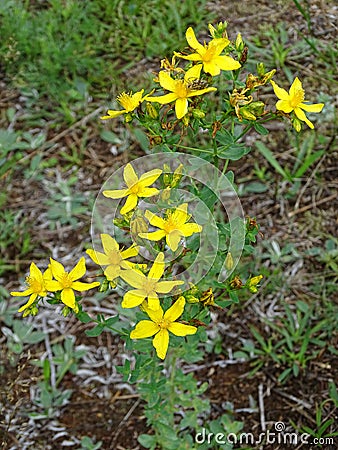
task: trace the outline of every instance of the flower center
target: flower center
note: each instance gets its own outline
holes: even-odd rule
[[[64,273],[61,278],[60,283],[62,284],[63,288],[70,288],[72,286],[73,280],[70,278],[68,273]]]
[[[151,293],[155,292],[156,286],[158,281],[154,279],[150,278],[148,278],[144,280],[143,288],[145,292],[146,290],[147,295],[151,294]]]
[[[119,252],[114,251],[110,251],[108,255],[109,260],[109,264],[113,265],[117,265],[120,266],[123,259],[122,258]]]
[[[162,329],[168,329],[168,328],[170,324],[170,322],[163,318],[164,319],[162,319],[158,322],[158,326]]]
[[[290,105],[294,108],[298,106],[304,101],[304,96],[305,94],[303,89],[298,89],[291,98],[290,101]]]
[[[168,234],[172,231],[176,230],[177,228],[177,224],[175,220],[174,220],[172,216],[169,216],[165,223],[163,230]]]
[[[38,280],[33,277],[30,276],[26,277],[26,283],[27,283],[34,293],[38,293],[42,291],[43,289],[43,287],[39,280]]]
[[[140,103],[136,100],[132,98],[131,94],[129,94],[122,92],[117,98],[117,99],[124,109],[128,112],[130,112],[134,110],[139,104]]]
[[[215,50],[214,46],[209,46],[206,51],[202,58],[204,62],[209,62],[214,58],[215,54]]]
[[[187,96],[187,87],[185,82],[181,80],[177,80],[176,82],[175,89],[175,94],[176,94],[178,98],[186,98]]]
[[[137,194],[136,195],[140,192],[140,187],[138,183],[135,183],[133,186],[129,187],[129,192],[133,194]]]

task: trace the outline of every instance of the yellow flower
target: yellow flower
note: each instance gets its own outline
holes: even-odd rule
[[[138,246],[133,245],[129,248],[125,250],[120,251],[119,245],[114,238],[107,234],[101,234],[101,239],[104,251],[104,253],[99,252],[89,248],[86,252],[95,263],[101,266],[107,266],[105,270],[104,269],[104,274],[110,282],[119,277],[122,269],[128,269],[133,268],[135,264],[125,260],[131,257],[138,255],[139,250]]]
[[[260,281],[263,277],[263,275],[259,275],[252,278],[247,281],[247,285],[250,291],[250,292],[255,293],[258,291],[257,285],[258,285]]]
[[[38,268],[33,261],[30,266],[30,274],[26,278],[26,282],[29,287],[25,291],[21,292],[11,292],[10,295],[15,296],[30,296],[28,302],[19,309],[18,312],[21,312],[28,308],[33,304],[37,297],[45,297],[47,294],[46,282],[52,279],[52,272],[49,266],[43,275],[39,268]]]
[[[176,251],[182,237],[188,237],[195,233],[201,232],[203,227],[195,223],[186,223],[190,218],[191,216],[187,214],[187,203],[184,203],[177,208],[174,212],[168,212],[167,218],[163,219],[159,217],[147,210],[145,213],[145,217],[149,220],[150,224],[161,229],[156,231],[148,233],[139,233],[140,238],[145,238],[149,240],[157,241],[165,237],[167,244],[172,251]]]
[[[150,185],[154,183],[161,174],[163,170],[157,169],[144,173],[139,179],[137,176],[133,168],[129,162],[125,167],[123,176],[128,189],[116,190],[107,190],[102,192],[105,197],[116,199],[127,197],[125,205],[121,209],[121,214],[126,214],[135,208],[138,202],[138,198],[143,197],[150,197],[159,193],[158,189],[154,188],[149,188]]]
[[[304,111],[317,113],[321,111],[324,106],[324,103],[314,104],[305,104],[304,101],[305,93],[302,87],[301,81],[296,77],[291,86],[288,93],[285,89],[281,88],[272,80],[270,80],[274,90],[275,94],[280,100],[276,104],[276,108],[286,113],[294,112],[296,116],[299,120],[305,122],[311,129],[315,128],[311,121],[308,120],[304,112]],[[300,127],[296,130],[299,131]]]
[[[76,313],[79,311],[75,298],[74,290],[79,291],[86,291],[100,285],[100,282],[84,283],[79,281],[75,281],[84,276],[86,270],[85,263],[85,259],[83,256],[76,265],[70,272],[66,272],[62,264],[50,258],[50,265],[54,279],[56,280],[46,281],[46,287],[51,292],[61,291],[61,301]]]
[[[201,65],[195,65],[185,73],[184,79],[174,79],[165,71],[159,71],[159,82],[162,87],[171,92],[162,96],[152,97],[148,97],[147,101],[157,102],[161,104],[167,104],[175,101],[175,110],[177,118],[180,119],[186,115],[188,111],[188,98],[205,94],[205,93],[217,90],[215,87],[209,87],[201,89],[194,87],[194,81],[198,80],[201,72]]]
[[[155,311],[152,310],[145,305],[141,307],[147,313],[151,320],[143,320],[138,323],[129,336],[133,339],[140,339],[154,336],[153,341],[153,345],[159,358],[164,359],[168,350],[169,342],[169,331],[177,336],[183,336],[195,334],[197,330],[196,327],[176,322],[176,320],[183,314],[185,303],[185,298],[182,296],[164,313],[161,307]]]
[[[190,47],[194,49],[197,52],[186,56],[176,52],[175,55],[187,60],[194,61],[201,61],[203,66],[204,72],[211,74],[213,76],[219,75],[221,70],[235,70],[241,67],[240,63],[229,56],[221,55],[222,51],[229,45],[230,41],[225,38],[214,38],[207,44],[201,45],[196,38],[193,30],[190,26],[186,32],[186,38]]]
[[[163,253],[159,253],[154,262],[147,277],[140,272],[133,270],[126,270],[121,272],[120,277],[136,289],[128,291],[124,296],[122,303],[122,308],[131,308],[139,305],[144,302],[145,299],[148,299],[148,307],[152,310],[158,310],[160,307],[159,299],[157,294],[167,294],[176,286],[184,284],[184,281],[159,281],[164,272],[165,266]]]
[[[109,110],[107,111],[107,115],[100,117],[103,121],[104,120],[115,118],[123,114],[131,113],[145,100],[147,96],[142,97],[144,90],[143,88],[142,90],[133,94],[131,93],[127,93],[123,92],[117,97],[117,101],[121,104],[124,109],[119,111]]]

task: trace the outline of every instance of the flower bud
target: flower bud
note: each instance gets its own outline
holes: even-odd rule
[[[235,47],[238,52],[242,52],[244,48],[245,45],[242,39],[241,33],[238,33],[237,38],[236,36]]]
[[[262,101],[254,101],[247,106],[246,109],[257,117],[259,117],[264,113],[264,109],[265,105]]]
[[[198,119],[202,119],[206,116],[205,115],[204,111],[203,111],[199,109],[193,109],[192,114],[194,118]]]
[[[229,271],[233,268],[234,264],[233,258],[231,252],[228,252],[225,260],[225,266],[228,271]]]
[[[265,74],[265,68],[264,63],[257,63],[257,72],[259,77],[263,77]]]
[[[66,317],[70,314],[71,310],[68,306],[65,306],[62,310],[62,314],[65,318]]]
[[[128,123],[132,121],[133,119],[133,115],[129,113],[125,114],[125,122]]]
[[[171,173],[171,168],[166,164],[164,164],[163,167],[163,181],[165,186],[170,186],[172,178]]]
[[[109,286],[109,281],[106,279],[104,279],[101,284],[98,290],[100,292],[106,292],[108,290]]]
[[[256,116],[249,111],[248,108],[249,107],[243,107],[239,109],[239,115],[243,118],[249,120],[254,121],[256,120]]]
[[[147,102],[146,105],[146,110],[149,117],[153,119],[157,119],[159,115],[157,110],[155,106],[150,102]]]
[[[142,214],[135,214],[135,217],[131,220],[130,225],[130,229],[133,236],[137,236],[139,233],[143,233],[148,231],[148,225],[145,219]]]
[[[258,291],[257,285],[258,285],[260,281],[263,277],[263,275],[258,275],[248,280],[247,285],[250,291],[250,292],[255,293]]]
[[[293,128],[298,132],[300,132],[302,127],[300,122],[299,119],[295,118],[292,121]]]
[[[170,186],[173,188],[177,187],[181,180],[183,175],[183,164],[180,164],[174,172]]]
[[[227,38],[227,34],[226,30],[227,26],[228,25],[226,21],[222,22],[219,22],[216,27],[216,28],[210,24],[208,26],[209,31],[212,38],[214,39],[223,38]]]
[[[171,188],[169,187],[167,187],[167,188],[161,191],[160,196],[161,201],[166,202],[170,199],[171,192]]]

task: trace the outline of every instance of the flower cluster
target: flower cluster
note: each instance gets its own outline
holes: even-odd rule
[[[245,83],[238,80],[238,73],[243,70],[247,57],[248,49],[239,32],[234,42],[229,40],[227,34],[227,22],[220,23],[215,27],[209,25],[211,39],[207,42],[200,43],[195,36],[194,30],[190,27],[186,30],[186,40],[191,49],[190,53],[175,52],[170,63],[167,58],[161,61],[161,69],[154,80],[160,86],[144,96],[144,89],[134,93],[121,93],[116,100],[123,106],[123,110],[109,110],[101,119],[105,120],[124,115],[127,122],[131,121],[135,117],[143,123],[145,118],[157,119],[159,115],[159,109],[151,104],[170,105],[163,115],[164,119],[169,111],[174,110],[176,117],[184,125],[188,125],[191,117],[203,118],[206,114],[201,107],[201,97],[218,89],[212,85],[215,78],[223,72],[228,72],[232,73],[233,86],[229,94],[228,104],[231,114],[241,122],[246,121],[250,123],[261,118],[266,120],[269,113],[271,118],[277,118],[282,115],[290,119],[292,124],[296,131],[301,131],[301,122],[305,122],[310,128],[314,128],[313,124],[307,117],[304,112],[317,113],[321,111],[324,105],[320,103],[316,104],[309,104],[304,100],[305,94],[300,81],[296,76],[288,92],[280,87],[272,80],[276,72],[275,68],[266,73],[262,62],[257,65],[257,76],[251,73],[247,74]],[[276,112],[267,109],[267,105],[256,97],[258,89],[269,84],[270,81],[274,92],[278,99],[276,106]],[[188,61],[187,65],[183,68],[179,66],[179,60]],[[147,104],[146,111],[142,111],[142,104],[145,100]],[[234,59],[233,52],[237,55],[238,59]],[[158,95],[159,90],[165,93]]]
[[[86,271],[85,260],[83,256],[76,265],[70,272],[66,272],[64,266],[60,263],[50,258],[50,264],[43,274],[33,261],[30,267],[30,274],[26,278],[26,283],[28,287],[24,292],[11,292],[11,296],[30,296],[28,302],[19,309],[19,312],[24,312],[24,316],[31,314],[36,315],[38,311],[38,304],[41,299],[55,292],[55,301],[63,303],[66,307],[64,311],[65,316],[68,312],[69,308],[78,314],[79,310],[79,306],[74,291],[78,291],[82,292],[99,286],[100,282],[85,283],[78,280],[84,276]]]

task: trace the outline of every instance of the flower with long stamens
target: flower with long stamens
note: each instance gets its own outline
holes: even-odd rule
[[[160,229],[156,231],[147,233],[140,233],[139,237],[154,241],[157,241],[165,237],[167,244],[172,251],[176,251],[182,237],[188,237],[195,233],[202,232],[202,226],[195,223],[187,223],[191,216],[187,214],[188,203],[184,203],[178,207],[173,212],[169,211],[167,214],[167,218],[164,219],[157,216],[150,211],[145,211],[145,216],[152,225]]]
[[[28,287],[25,291],[21,292],[11,292],[10,295],[15,296],[30,296],[28,302],[19,309],[18,312],[22,312],[31,306],[35,301],[39,297],[45,297],[47,294],[46,282],[52,280],[52,272],[49,266],[43,274],[33,261],[30,266],[30,274],[26,278],[26,282]]]
[[[88,249],[86,252],[95,263],[101,266],[107,266],[104,270],[104,274],[109,281],[112,281],[120,276],[121,271],[124,269],[129,269],[134,268],[135,264],[125,260],[137,255],[139,251],[139,246],[133,245],[129,248],[124,250],[120,250],[119,245],[114,238],[107,234],[101,234],[101,239],[104,253],[92,249]]]
[[[176,286],[184,284],[184,281],[160,281],[165,269],[164,257],[164,253],[159,253],[156,258],[147,276],[138,271],[132,269],[130,270],[125,270],[121,272],[120,277],[133,287],[136,288],[127,292],[124,296],[122,303],[122,308],[131,308],[140,305],[147,299],[149,308],[154,311],[160,309],[160,304],[158,294],[167,294]]]
[[[169,344],[169,332],[170,332],[177,336],[181,336],[192,335],[196,333],[197,329],[196,327],[177,322],[176,321],[183,313],[185,304],[185,300],[182,295],[165,313],[161,307],[155,311],[144,305],[142,305],[142,309],[147,313],[151,320],[143,320],[138,323],[129,336],[133,339],[140,339],[154,336],[153,341],[153,345],[156,350],[157,356],[161,359],[165,359]]]
[[[147,96],[142,97],[143,95],[144,89],[133,94],[124,92],[120,94],[117,98],[117,100],[121,105],[124,109],[119,111],[112,110],[108,110],[106,115],[99,117],[103,120],[115,118],[121,115],[133,112],[146,98]]]
[[[207,44],[203,45],[197,41],[193,28],[189,27],[186,32],[186,38],[190,47],[195,50],[195,53],[188,55],[183,55],[180,53],[175,52],[175,55],[184,59],[196,62],[201,62],[203,66],[204,72],[211,74],[212,76],[216,76],[220,74],[221,70],[235,70],[241,67],[240,63],[229,56],[225,55],[221,55],[222,51],[229,45],[230,41],[225,38],[214,38]]]
[[[324,107],[324,103],[312,104],[305,104],[305,93],[300,80],[296,77],[291,86],[288,93],[285,89],[279,87],[273,80],[270,80],[275,94],[279,99],[276,105],[276,109],[282,111],[287,114],[293,111],[298,119],[304,122],[312,129],[315,128],[313,124],[305,115],[304,111],[308,112],[317,113],[321,112],[322,108]],[[300,122],[298,127],[296,129],[298,132],[300,129]]]
[[[91,289],[100,285],[100,282],[85,283],[76,280],[83,277],[86,271],[85,263],[85,259],[83,256],[73,269],[69,273],[65,271],[65,269],[62,264],[50,258],[50,265],[53,276],[56,280],[46,281],[46,288],[51,292],[61,291],[61,301],[76,313],[80,310],[76,301],[74,290],[82,292]]]
[[[162,172],[160,169],[155,169],[145,173],[139,178],[136,174],[131,164],[129,162],[125,167],[123,175],[127,188],[120,190],[107,190],[102,192],[105,197],[116,199],[127,197],[125,204],[121,209],[121,214],[126,214],[135,208],[140,197],[150,197],[159,193],[158,189],[148,187],[155,182]]]
[[[175,110],[177,118],[180,119],[186,115],[188,111],[188,99],[195,96],[199,96],[209,92],[217,90],[215,87],[209,87],[200,89],[195,87],[194,81],[199,79],[202,66],[200,65],[195,65],[186,72],[184,78],[174,79],[165,71],[160,71],[158,76],[161,87],[171,92],[162,96],[148,97],[146,101],[157,102],[161,104],[166,104],[175,102]]]

